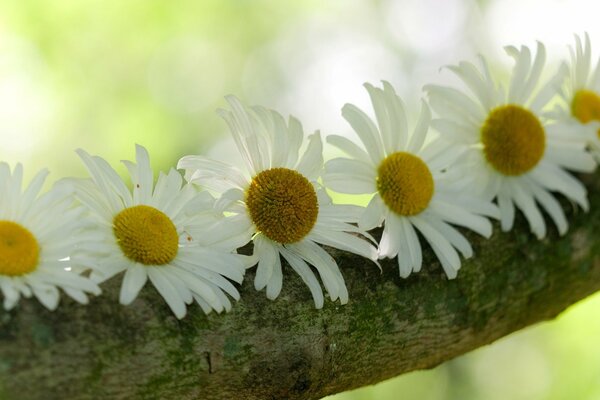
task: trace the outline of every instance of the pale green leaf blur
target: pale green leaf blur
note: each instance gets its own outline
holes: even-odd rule
[[[451,76],[439,67],[466,59],[473,59],[478,52],[488,56],[498,72],[504,74],[509,63],[502,51],[503,44],[533,44],[540,39],[548,46],[551,74],[576,33],[589,32],[596,50],[600,48],[599,3],[585,0],[389,0],[367,1],[343,0],[312,1],[272,0],[24,0],[0,2],[0,161],[24,163],[27,178],[41,168],[49,167],[53,181],[65,176],[84,176],[84,171],[73,150],[79,147],[105,158],[122,172],[117,161],[134,157],[134,142],[148,147],[155,170],[168,170],[182,155],[200,153],[238,163],[224,124],[213,111],[224,106],[223,96],[232,93],[253,104],[261,104],[301,118],[307,134],[315,130],[353,136],[338,111],[348,101],[370,110],[362,82],[388,80],[395,86],[414,116],[419,106],[422,86],[429,82],[452,82]],[[378,385],[336,396],[331,399],[600,399],[600,296],[574,306],[556,321],[534,327],[427,372],[416,372]],[[366,201],[362,199],[337,198],[341,201]],[[336,154],[327,149],[328,158]]]

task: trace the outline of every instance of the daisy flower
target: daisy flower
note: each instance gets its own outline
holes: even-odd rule
[[[188,181],[204,186],[220,195],[218,202],[220,208],[232,214],[247,231],[247,240],[252,240],[254,245],[254,256],[258,266],[254,283],[256,290],[265,288],[268,299],[276,299],[282,288],[282,272],[280,254],[300,276],[311,291],[316,307],[322,308],[324,300],[322,289],[310,265],[317,270],[332,301],[339,298],[342,305],[348,302],[348,294],[343,277],[335,261],[318,243],[344,250],[376,260],[376,249],[365,240],[355,235],[364,233],[351,223],[357,222],[360,208],[333,205],[325,191],[317,182],[323,165],[321,136],[318,132],[310,136],[307,148],[303,155],[299,157],[299,150],[303,140],[303,131],[300,122],[291,116],[288,124],[279,113],[259,107],[247,108],[231,95],[227,99],[233,111],[220,110],[220,114],[228,124],[236,144],[246,164],[245,172],[221,162],[212,160],[202,156],[186,156],[180,160],[178,167],[185,170]]]
[[[546,225],[539,206],[548,213],[556,225],[561,236],[568,230],[568,224],[561,206],[551,192],[559,192],[585,209],[589,209],[585,187],[565,170],[588,172],[595,168],[594,160],[585,150],[586,144],[584,139],[561,130],[559,125],[550,125],[542,111],[556,93],[564,78],[564,69],[543,85],[538,85],[545,62],[546,55],[544,45],[538,42],[536,54],[533,60],[530,49],[524,46],[519,49],[509,46],[504,49],[515,61],[508,90],[494,81],[484,58],[480,57],[481,71],[468,61],[449,67],[469,88],[469,93],[443,86],[429,85],[424,88],[429,94],[431,106],[441,117],[431,123],[446,138],[465,145],[470,151],[463,159],[464,173],[473,175],[484,199],[496,199],[501,213],[501,226],[504,231],[511,230],[514,220],[515,206],[523,212],[533,233],[540,239],[546,236]]]
[[[212,233],[210,228],[218,222],[236,230],[225,218],[217,218],[213,210],[214,200],[208,193],[199,193],[191,185],[184,185],[181,175],[172,168],[167,175],[161,172],[155,185],[147,151],[142,146],[136,146],[136,163],[124,161],[132,180],[133,193],[104,159],[90,155],[81,149],[77,151],[93,180],[78,181],[77,192],[79,200],[89,209],[90,217],[94,222],[95,242],[87,250],[87,257],[79,256],[77,262],[93,267],[91,278],[101,283],[125,270],[119,298],[120,303],[126,305],[132,302],[149,279],[177,317],[182,319],[186,314],[186,304],[191,304],[195,300],[205,312],[230,310],[232,304],[226,294],[238,300],[240,295],[229,279],[241,283],[246,268],[242,256],[230,252],[238,246],[234,240]]]
[[[569,72],[559,95],[561,102],[550,115],[559,123],[566,135],[584,135],[596,158],[600,159],[600,61],[592,69],[591,52],[591,46],[589,37],[586,33],[584,44],[579,36],[575,36],[575,47],[569,47],[570,59]]]
[[[26,189],[22,192],[23,168],[19,163],[12,172],[7,163],[0,163],[0,252],[0,291],[4,297],[3,304],[6,310],[12,309],[18,302],[21,296],[28,297],[34,296],[47,308],[53,311],[57,307],[60,295],[59,288],[76,301],[83,304],[88,302],[87,293],[97,295],[101,292],[99,287],[89,279],[71,271],[70,257],[78,242],[78,238],[82,228],[81,220],[83,209],[74,205],[72,189],[66,185],[56,186],[44,194],[39,195],[42,186],[48,174],[46,170],[39,171]]]
[[[327,141],[352,157],[338,158],[326,162],[323,180],[325,185],[335,191],[352,194],[374,194],[359,222],[359,227],[368,230],[385,224],[379,248],[379,256],[392,258],[398,255],[399,272],[402,277],[407,277],[412,272],[420,271],[422,264],[422,251],[417,231],[421,233],[436,255],[449,279],[455,278],[461,263],[457,250],[466,258],[471,257],[473,253],[472,247],[460,232],[450,224],[466,227],[486,237],[492,234],[492,225],[483,215],[497,216],[497,209],[489,202],[481,201],[463,194],[464,185],[446,171],[462,153],[455,148],[427,139],[431,115],[427,105],[423,103],[419,120],[410,135],[403,103],[389,83],[383,81],[383,89],[376,88],[369,84],[365,84],[375,111],[377,126],[363,111],[351,104],[345,104],[341,113],[361,139],[363,149],[342,136],[330,135]]]

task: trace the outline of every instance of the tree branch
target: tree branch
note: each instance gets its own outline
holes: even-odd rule
[[[350,296],[348,306],[327,302],[323,310],[315,310],[309,291],[296,275],[286,270],[282,295],[273,303],[253,288],[253,272],[249,272],[241,290],[242,298],[229,314],[205,316],[199,307],[191,307],[188,316],[180,322],[174,317],[160,296],[148,285],[131,307],[117,304],[121,277],[106,283],[103,296],[92,300],[90,306],[80,306],[64,297],[57,311],[49,312],[32,300],[22,301],[15,311],[0,313],[0,398],[9,400],[50,399],[317,399],[323,396],[374,383],[413,370],[432,367],[533,323],[552,318],[570,305],[600,288],[600,174],[586,177],[592,208],[590,214],[570,210],[571,230],[561,239],[552,228],[548,239],[537,241],[520,218],[511,233],[496,232],[490,241],[468,234],[476,250],[476,257],[465,262],[456,281],[447,281],[440,266],[428,251],[424,252],[425,270],[405,280],[398,277],[396,260],[382,261],[383,274],[370,262],[350,254],[333,252],[346,278]]]

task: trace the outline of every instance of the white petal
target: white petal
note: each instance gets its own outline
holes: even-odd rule
[[[589,204],[587,198],[587,191],[585,187],[582,183],[560,168],[554,165],[542,161],[539,166],[532,171],[529,175],[536,180],[536,181],[549,189],[557,191],[561,193],[572,200],[576,201],[586,212],[589,208]]]
[[[370,201],[363,213],[358,223],[359,228],[366,231],[373,229],[382,225],[384,218],[384,205],[382,200],[380,196],[376,193]]]
[[[478,99],[483,107],[472,110],[473,114],[481,118],[484,118],[483,110],[491,109],[493,106],[493,102],[492,98],[494,93],[490,91],[488,85],[492,83],[490,79],[483,76],[472,63],[463,61],[457,66],[449,66],[447,68],[456,74],[467,86]]]
[[[470,211],[475,214],[486,216],[491,218],[500,219],[500,211],[496,205],[490,201],[476,197],[464,195],[460,195],[456,197],[458,203],[462,205],[465,209]]]
[[[245,198],[245,192],[238,188],[231,188],[223,193],[215,203],[214,208],[219,212],[225,212],[229,210],[232,205],[237,202],[243,201]]]
[[[269,280],[267,284],[266,293],[267,298],[271,300],[276,299],[279,295],[281,291],[282,287],[282,278],[283,278],[280,258],[278,257],[274,266],[273,271]]]
[[[475,127],[482,123],[482,106],[474,101],[468,96],[462,92],[454,88],[437,85],[433,85],[429,84],[424,86],[424,90],[428,93],[429,103],[432,109],[445,119],[450,119],[454,121],[463,121],[470,126]]]
[[[179,218],[181,213],[184,213],[188,206],[194,204],[194,199],[198,193],[195,188],[191,185],[185,185],[173,199],[162,210],[172,221]]]
[[[93,282],[89,279],[72,272],[66,271],[63,269],[62,264],[60,269],[54,270],[48,267],[48,263],[43,261],[43,264],[38,267],[35,274],[24,275],[24,279],[28,281],[34,278],[48,284],[64,286],[68,286],[97,294],[100,294],[100,288]]]
[[[328,220],[332,222],[357,223],[364,212],[365,208],[360,206],[348,204],[319,204],[319,210],[318,221],[321,220],[323,221]]]
[[[299,120],[290,115],[288,122],[288,132],[289,148],[291,150],[287,152],[287,156],[285,164],[287,166],[292,166],[296,164],[298,157],[298,151],[304,138],[303,128]]]
[[[407,137],[406,124],[406,117],[404,122],[404,126],[395,126],[388,115],[390,110],[393,106],[387,101],[383,90],[372,86],[371,84],[365,83],[364,86],[368,91],[376,117],[382,142],[386,153],[394,151],[398,149],[398,144],[400,136]],[[393,97],[395,94],[392,87],[391,92]],[[401,131],[403,127],[405,131]]]
[[[473,133],[473,129],[459,122],[448,120],[450,119],[435,119],[431,121],[431,126],[441,134],[441,138],[457,143],[461,143],[466,145],[474,143],[478,138]]]
[[[321,287],[313,272],[307,264],[301,258],[282,247],[280,252],[290,265],[302,279],[303,281],[308,287],[311,292],[316,308],[321,309],[324,304],[324,298]]]
[[[177,258],[177,262],[182,262],[192,266],[196,269],[202,268],[222,275],[236,282],[241,283],[245,271],[244,256],[226,253],[210,248],[190,246],[191,247],[181,247]]]
[[[167,175],[161,172],[158,179],[152,195],[151,205],[159,210],[163,210],[169,207],[171,203],[175,200],[180,193],[183,184],[183,180],[179,172],[171,167]],[[205,196],[201,197],[205,199]]]
[[[18,277],[13,277],[15,278],[6,278],[10,281],[12,281],[12,284],[17,291],[21,292],[21,293],[24,297],[29,298],[32,296],[32,292],[30,286],[29,288],[28,284]],[[17,294],[17,301],[18,299],[18,292]]]
[[[383,147],[386,152],[390,153],[407,148],[408,142],[408,123],[406,115],[405,107],[399,96],[398,97],[390,83],[386,81],[382,81],[384,89],[384,94],[386,98],[387,110],[391,127],[395,130],[390,134],[392,136],[389,147]]]
[[[327,188],[339,193],[354,194],[370,194],[376,192],[375,180],[370,179],[358,176],[353,177],[345,173],[326,173],[323,177],[323,182]]]
[[[342,136],[336,135],[330,135],[326,137],[326,141],[330,144],[336,147],[345,153],[353,159],[370,164],[371,161],[367,153],[353,142],[347,138]]]
[[[49,173],[47,169],[43,169],[37,173],[28,186],[21,197],[20,206],[22,211],[29,209],[34,201],[38,195]]]
[[[186,304],[178,293],[176,289],[173,285],[160,269],[160,267],[148,267],[148,276],[155,287],[167,303],[177,318],[180,319],[186,315]]]
[[[137,195],[137,201],[134,200],[136,204],[149,204],[151,200],[153,190],[154,176],[150,163],[148,152],[144,147],[136,144],[136,163],[135,167],[136,171],[131,177],[133,186],[133,196],[135,200]]]
[[[430,245],[439,259],[446,274],[449,279],[454,279],[461,264],[457,253],[447,239],[427,222],[424,218],[417,216],[411,218],[411,221],[415,226],[423,235]]]
[[[56,309],[59,301],[59,294],[58,289],[54,286],[49,286],[46,285],[42,286],[32,286],[32,290],[36,298],[47,308],[52,311]]]
[[[106,199],[101,194],[99,190],[95,187],[91,181],[86,182],[80,181],[76,190],[76,197],[83,205],[94,213],[101,219],[105,221],[112,221],[112,219],[116,213],[108,203]],[[90,186],[86,184],[90,182]]]
[[[309,142],[308,147],[299,162],[296,170],[299,172],[311,181],[316,181],[321,174],[323,166],[323,149],[321,137],[319,131],[308,137]]]
[[[520,51],[512,46],[506,46],[505,49],[508,54],[515,59],[516,63],[513,69],[508,95],[508,100],[510,103],[523,104],[524,100],[522,93],[524,88],[530,67],[531,61],[531,52],[526,46],[522,46]]]
[[[596,163],[592,155],[588,153],[583,149],[570,149],[565,146],[549,146],[546,147],[545,157],[550,160],[568,169],[580,172],[593,172],[596,167]]]
[[[536,184],[532,182],[530,187],[536,199],[548,213],[551,217],[557,227],[560,235],[564,235],[568,229],[568,223],[565,216],[563,209],[559,203],[552,195],[542,188],[541,188]]]
[[[408,254],[411,260],[412,270],[414,272],[420,272],[422,265],[422,254],[421,245],[418,237],[409,219],[405,218],[401,218],[402,230],[407,244]],[[400,253],[399,256],[403,256]]]
[[[227,296],[222,291],[218,290],[215,291],[215,292],[219,300],[219,308],[215,310],[219,313],[223,312],[221,311],[225,311],[227,312],[231,310],[231,302]]]
[[[88,298],[86,294],[81,290],[71,288],[67,287],[63,287],[62,290],[70,297],[76,301],[81,304],[88,304]]]
[[[101,262],[96,261],[90,275],[90,279],[94,282],[98,284],[103,282],[111,278],[126,269],[130,262],[126,261],[123,261],[124,256],[120,252],[118,255],[106,256],[102,260]]]
[[[556,94],[560,87],[564,79],[566,72],[566,66],[563,62],[559,67],[558,71],[553,78],[548,81],[536,94],[533,98],[530,105],[530,109],[536,113],[539,113],[548,103]]]
[[[347,251],[367,258],[375,262],[377,259],[377,251],[369,242],[350,233],[333,231],[326,232],[326,231],[321,232],[315,228],[306,238],[325,245]]]
[[[0,276],[0,288],[4,297],[4,303],[5,309],[10,309],[16,304],[20,297],[19,293],[13,285],[12,279],[6,276]]]
[[[544,238],[546,234],[546,226],[542,215],[537,207],[532,195],[525,186],[513,181],[512,183],[512,188],[513,198],[517,206],[524,214],[528,222],[531,229],[536,235],[538,239]]]
[[[279,252],[275,244],[261,234],[259,234],[254,239],[254,252],[258,260],[258,266],[256,272],[254,283],[255,289],[259,291],[265,287],[269,281],[272,275],[279,256]]]
[[[485,237],[489,238],[492,233],[492,226],[487,218],[475,215],[455,204],[453,204],[434,199],[430,204],[428,210],[436,214],[444,220],[454,224],[468,228],[476,232]]]
[[[102,173],[106,180],[109,185],[122,200],[125,206],[128,207],[132,205],[132,196],[131,192],[127,187],[121,178],[113,168],[103,159],[99,157],[94,157],[96,165]]]
[[[202,299],[203,298],[197,295],[193,295],[195,300],[202,309],[203,310],[205,314],[209,314],[212,310],[212,307]]]
[[[512,229],[514,221],[514,215],[515,211],[513,202],[512,202],[510,193],[502,193],[502,192],[498,194],[497,200],[501,215],[501,229],[506,232]]]
[[[183,264],[174,266],[169,272],[174,274],[183,282],[195,298],[201,297],[205,303],[215,310],[220,311],[223,309],[223,305],[219,295],[218,295],[221,290],[216,284],[202,277],[202,274],[197,272],[202,269],[194,268],[187,268]],[[231,292],[234,298],[239,298],[239,294],[233,286],[232,290],[228,288]]]
[[[325,163],[325,171],[323,175],[323,182],[325,186],[337,192],[354,194],[373,193],[377,190],[376,185],[376,170],[370,165],[360,161],[342,158],[336,158]]]
[[[411,137],[408,146],[407,151],[411,153],[418,153],[422,147],[427,135],[431,121],[431,112],[427,104],[423,100],[420,114],[419,119]]]
[[[191,183],[195,183],[206,187],[219,193],[231,188],[242,188],[248,185],[247,179],[244,176],[238,169],[223,162],[212,160],[203,156],[185,156],[178,161],[177,169],[184,169],[186,180]]]
[[[439,138],[428,143],[419,156],[427,165],[430,171],[434,174],[439,171],[449,169],[460,159],[469,155],[469,153],[475,151],[472,149],[465,145],[455,144]]]
[[[400,228],[397,233],[397,238],[396,238],[399,249],[398,254],[399,276],[403,278],[407,278],[413,270],[413,265],[409,247],[408,239],[405,233],[403,225],[403,219],[399,219],[400,225],[399,223]]]
[[[522,97],[524,102],[526,103],[526,100],[530,98],[531,94],[536,87],[546,60],[546,51],[544,46],[541,42],[537,42],[536,56],[529,72],[526,84],[524,86],[522,89]]]
[[[80,149],[76,150],[76,151],[84,163],[93,180],[100,190],[104,197],[107,201],[112,213],[116,213],[123,208],[123,204],[114,191],[110,187],[107,181],[108,178],[106,177],[97,163],[98,157],[92,157],[86,152]]]
[[[258,106],[250,108],[256,113],[264,128],[264,134],[271,146],[265,146],[265,150],[269,150],[266,155],[270,167],[282,167],[293,168],[294,166],[285,164],[288,152],[298,151],[294,149],[289,148],[287,128],[284,118],[277,112]]]
[[[427,218],[427,220],[431,225],[434,228],[448,240],[451,244],[453,246],[460,251],[465,258],[469,258],[473,256],[473,251],[472,247],[466,238],[457,230],[450,225],[434,217],[435,218]]]
[[[600,59],[598,59],[595,65],[594,70],[594,71],[590,77],[589,85],[597,92],[599,91],[600,87]]]
[[[221,274],[198,266],[186,263],[181,263],[178,261],[173,263],[174,268],[172,270],[179,278],[190,290],[195,291],[194,288],[198,288],[198,283],[193,287],[190,286],[189,282],[196,280],[200,281],[204,284],[210,286],[215,295],[219,296],[219,292],[225,291],[228,294],[237,300],[240,298],[239,293],[233,284]],[[211,296],[211,301],[215,301],[214,300]]]
[[[145,267],[139,264],[135,263],[127,269],[125,273],[121,287],[119,302],[124,305],[129,305],[138,295],[140,291],[147,281],[147,273]]]
[[[186,271],[172,263],[171,265],[162,265],[155,268],[159,268],[162,274],[174,288],[176,293],[185,304],[191,304],[194,300],[192,291],[189,282],[197,276],[189,276]],[[219,307],[217,311],[223,310],[219,301]],[[219,291],[215,288],[215,292]],[[200,271],[204,271],[201,268]]]
[[[400,249],[401,229],[401,223],[400,219],[403,218],[390,213],[385,221],[384,228],[379,246],[379,258],[392,258],[396,256]]]
[[[570,46],[569,50],[570,50],[573,67],[572,75],[573,77],[573,84],[575,88],[579,88],[585,86],[588,77],[591,61],[591,51],[590,46],[589,37],[586,33],[586,46],[584,51],[579,35],[575,35],[576,44],[574,52]]]
[[[247,164],[250,172],[254,174],[269,168],[268,154],[263,154],[265,149],[261,149],[261,145],[259,142],[259,134],[255,117],[235,96],[225,96],[233,111],[219,110],[217,111],[225,120],[229,126],[233,137],[239,150]]]
[[[340,287],[345,285],[342,275],[335,272],[339,270],[334,259],[324,250],[316,244],[307,239],[303,241],[284,246],[289,250],[310,263],[317,269],[325,287],[329,294],[331,300],[336,300],[342,290]]]
[[[345,104],[342,110],[342,115],[348,122],[359,136],[365,147],[373,163],[376,165],[384,158],[384,152],[383,145],[377,129],[373,122],[365,113],[355,106],[351,104]]]

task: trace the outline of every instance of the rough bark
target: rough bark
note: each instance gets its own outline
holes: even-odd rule
[[[293,273],[285,273],[283,292],[276,301],[270,301],[252,287],[253,273],[249,272],[241,291],[242,298],[227,315],[204,315],[198,307],[192,307],[187,317],[180,321],[175,318],[155,290],[148,285],[131,307],[118,305],[119,278],[104,285],[104,295],[92,300],[89,306],[80,306],[64,298],[57,311],[49,312],[33,301],[23,301],[15,311],[0,313],[0,398],[8,400],[54,399],[317,399],[326,395],[374,383],[412,370],[429,368],[536,322],[552,318],[570,305],[600,288],[600,178],[599,174],[585,177],[590,192],[591,212],[586,214],[565,203],[571,223],[570,233],[560,239],[552,228],[549,237],[539,242],[530,234],[521,217],[512,233],[500,233],[498,228],[490,241],[469,234],[477,253],[475,258],[465,262],[456,280],[448,282],[430,252],[425,251],[425,270],[405,280],[398,277],[396,260],[383,261],[383,274],[371,262],[338,251],[334,254],[346,278],[351,300],[345,307],[328,301],[323,310],[315,310],[308,290]]]

